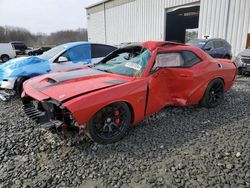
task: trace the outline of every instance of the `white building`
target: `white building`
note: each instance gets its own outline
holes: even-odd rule
[[[140,42],[148,40],[158,40],[185,41],[186,31],[190,29],[197,29],[199,39],[207,35],[213,38],[222,38],[227,40],[233,47],[233,54],[235,55],[250,45],[250,0],[106,0],[86,8],[88,19],[88,23],[89,41],[101,43],[118,44],[125,42]]]

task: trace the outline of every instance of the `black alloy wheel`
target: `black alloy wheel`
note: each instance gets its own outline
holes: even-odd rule
[[[110,144],[118,141],[124,137],[129,127],[131,119],[131,114],[129,108],[127,104],[123,102],[118,102],[120,103],[115,103],[103,108],[103,109],[96,113],[92,119],[90,121],[88,125],[88,136],[94,141],[100,144]]]
[[[203,106],[208,108],[212,108],[216,107],[223,101],[224,97],[224,82],[220,79],[216,79],[211,82],[210,82],[204,95],[201,101],[201,106]]]

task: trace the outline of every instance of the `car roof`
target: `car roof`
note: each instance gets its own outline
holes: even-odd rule
[[[91,44],[89,42],[85,41],[82,41],[78,42],[73,42],[62,44],[60,45],[63,46],[67,49],[80,45],[85,44]]]
[[[191,39],[190,42],[191,40],[196,41],[194,40],[198,41],[202,41],[205,42],[214,40],[218,40],[227,41],[225,39],[219,38],[212,38],[208,39]]]
[[[92,43],[87,41],[79,41],[77,42],[73,42],[62,44],[60,45],[63,46],[67,49],[80,45],[89,44],[95,44],[109,46],[114,47],[110,45],[96,43]]]
[[[150,49],[148,50],[152,51],[159,47],[170,46],[178,45],[185,46],[186,46],[186,45],[182,43],[178,43],[169,41],[147,41],[140,44],[145,48]]]

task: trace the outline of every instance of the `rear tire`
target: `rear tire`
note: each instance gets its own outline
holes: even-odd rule
[[[7,55],[2,55],[1,58],[2,62],[6,62],[11,58]]]
[[[100,144],[110,144],[118,141],[122,139],[125,135],[129,127],[131,119],[131,113],[126,103],[122,102],[118,102],[105,107],[95,114],[91,119],[88,124],[88,131],[87,135],[94,141]]]
[[[215,79],[209,83],[204,95],[200,103],[201,106],[208,108],[214,108],[218,106],[223,101],[224,97],[224,82],[220,79]]]

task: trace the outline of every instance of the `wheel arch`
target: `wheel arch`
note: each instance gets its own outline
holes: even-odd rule
[[[7,54],[1,54],[1,59],[4,55],[5,56],[11,57]]]
[[[223,81],[224,87],[225,85],[225,81],[222,77],[218,77],[216,78],[215,78],[209,82],[209,83],[217,79],[219,79]]]
[[[188,99],[188,104],[192,105],[195,104],[199,104],[202,99],[203,98],[210,83],[217,79],[218,79],[222,80],[224,85],[225,85],[225,82],[223,78],[221,77],[216,77],[212,79],[204,82],[205,83],[201,84],[199,88],[194,92],[193,93]]]
[[[0,58],[2,59],[5,55],[6,56],[10,59],[10,56],[7,54],[1,54]]]
[[[124,100],[118,100],[116,101],[111,101],[113,102],[106,103],[100,107],[96,110],[95,111],[95,112],[91,114],[88,121],[98,112],[107,106],[117,103],[121,102],[125,103],[128,107],[131,114],[131,122],[129,122],[133,124],[135,119],[135,113],[133,105],[128,101]]]
[[[213,78],[213,79],[208,81],[206,85],[205,90],[203,95],[204,95],[209,85],[209,84],[218,79],[222,81],[225,87],[225,80],[221,77],[220,76]]]
[[[110,105],[117,103],[125,103],[128,107],[130,111],[131,115],[131,123],[133,123],[135,118],[135,114],[134,109],[132,105],[129,101],[123,100],[116,100],[118,101],[113,101],[109,103],[107,103],[98,109],[91,117],[91,118],[98,112],[102,109]]]
[[[20,90],[19,92],[20,86],[27,80],[31,78],[29,77],[18,77],[15,82],[13,90],[14,89],[17,93],[19,95],[21,95]]]
[[[207,105],[206,96],[209,88],[210,89],[212,85],[212,83],[213,85],[215,81],[222,81],[224,89],[223,87],[223,93],[225,93],[225,80],[221,77],[215,77],[214,79],[210,80],[209,81],[206,85],[206,88],[203,94],[201,100],[200,98],[199,105],[200,105],[204,107],[210,108],[211,108],[211,106],[209,107],[209,105]]]

